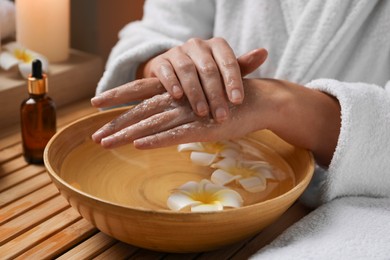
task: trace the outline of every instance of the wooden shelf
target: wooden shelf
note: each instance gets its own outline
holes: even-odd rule
[[[50,64],[50,71],[48,77],[49,95],[55,102],[58,108],[70,103],[83,99],[90,98],[94,96],[96,86],[103,72],[103,63],[100,57],[75,50],[72,50],[69,58],[66,62]],[[20,76],[16,68],[9,71],[0,70],[0,102],[1,106],[0,121],[0,131],[6,128],[12,127],[20,122],[20,112],[19,110],[21,102],[28,97],[27,86],[27,81]]]

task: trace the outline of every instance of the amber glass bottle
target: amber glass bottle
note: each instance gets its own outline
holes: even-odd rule
[[[42,63],[38,60],[34,60],[32,64],[32,73],[28,79],[28,86],[29,98],[23,101],[20,108],[21,116],[21,128],[24,156],[25,160],[29,163],[39,164],[43,164],[43,153],[46,145],[50,139],[56,132],[56,109],[54,101],[49,97],[47,95],[48,87],[46,75],[42,73]]]

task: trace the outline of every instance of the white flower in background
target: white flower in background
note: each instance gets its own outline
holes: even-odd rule
[[[15,42],[10,43],[3,46],[4,51],[0,53],[0,67],[5,70],[8,70],[18,65],[19,71],[24,78],[28,78],[29,74],[31,74],[32,68],[32,61],[36,59],[40,60],[42,64],[42,70],[47,73],[49,68],[49,63],[46,57],[40,54],[27,49],[23,47],[19,44]]]
[[[212,173],[211,177],[211,181],[216,184],[223,185],[229,184],[234,181],[238,182],[246,191],[253,192],[260,192],[266,189],[267,179],[275,179],[272,173],[272,168],[267,162],[263,161],[238,160],[231,157],[227,157],[211,165],[212,167],[217,169]]]
[[[167,200],[167,205],[171,210],[178,211],[187,207],[191,207],[191,212],[200,212],[219,211],[224,209],[224,207],[230,207],[237,208],[242,206],[243,200],[239,193],[233,190],[220,185],[216,185],[208,180],[204,179],[199,182],[200,183],[192,181],[186,183],[174,191]]]
[[[178,152],[187,151],[192,151],[190,157],[193,163],[204,166],[208,166],[217,160],[221,158],[228,157],[234,157],[239,156],[240,152],[239,151],[240,147],[238,144],[228,141],[223,141],[219,142],[207,142],[201,143],[201,142],[182,144],[178,145]]]

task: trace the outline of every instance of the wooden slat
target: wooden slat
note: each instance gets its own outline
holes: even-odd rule
[[[4,148],[0,149],[0,164],[15,158],[22,155],[22,153],[23,153],[21,144],[17,144]]]
[[[21,134],[19,131],[20,127],[18,126],[13,126],[7,129],[2,129],[0,132],[0,149],[3,149],[12,145],[14,145],[20,142],[21,140]]]
[[[237,252],[243,247],[244,247],[247,242],[253,238],[249,238],[249,239],[244,240],[234,244],[226,246],[222,248],[208,252],[203,253],[196,259],[208,260],[219,259],[223,260],[224,259],[229,259]]]
[[[28,250],[41,242],[52,234],[56,233],[59,231],[72,224],[81,218],[79,214],[72,208],[69,208],[64,211],[54,216],[46,221],[35,227],[27,231],[21,235],[1,246],[0,247],[0,259],[4,259],[13,258],[22,254]]]
[[[75,245],[81,242],[92,235],[97,232],[97,229],[84,219],[80,219],[80,220],[62,230],[44,241],[30,249],[15,259],[52,259],[56,256],[65,251],[71,248]],[[110,258],[113,259],[119,259],[117,258]]]
[[[53,184],[49,184],[33,192],[27,196],[25,196],[11,203],[4,207],[0,208],[0,225],[28,211],[32,208],[45,201],[50,199],[55,196],[59,194],[58,190]]]
[[[4,244],[34,226],[44,221],[52,216],[58,212],[64,209],[69,207],[69,205],[65,199],[61,196],[57,196],[39,205],[22,215],[7,222],[0,227],[0,232],[2,235],[0,238],[0,245]]]
[[[16,171],[1,178],[0,179],[0,192],[1,192],[14,186],[45,171],[45,169],[43,166],[29,165],[28,166]]]
[[[136,252],[139,248],[133,246],[122,242],[118,242],[94,258],[95,260],[114,259],[127,259]]]
[[[37,190],[42,187],[47,185],[47,184],[51,183],[51,179],[50,178],[46,172],[42,172],[42,173],[15,186],[2,192],[0,192],[0,207],[4,206],[28,194]]]
[[[183,253],[181,254],[168,254],[162,259],[167,260],[180,260],[184,259],[188,260],[197,259],[197,258],[199,255],[199,253]]]
[[[162,259],[165,257],[166,253],[159,252],[147,250],[145,249],[141,249],[131,256],[131,259],[136,260],[136,259],[143,260],[157,260]]]
[[[57,258],[57,260],[71,260],[86,259],[90,259],[98,255],[117,242],[116,240],[109,236],[108,236],[101,232],[100,232],[95,235]]]
[[[7,175],[15,171],[27,166],[27,164],[23,157],[21,156],[14,159],[1,164],[0,171],[0,177],[6,176]]]

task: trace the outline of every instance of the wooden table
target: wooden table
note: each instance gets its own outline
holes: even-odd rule
[[[25,162],[22,155],[21,137],[18,126],[10,129],[0,129],[0,259],[43,259],[48,258],[71,259],[89,259],[93,258],[102,259],[207,259],[246,259],[271,241],[284,230],[307,214],[309,210],[297,202],[276,222],[257,235],[246,240],[211,252],[184,254],[171,254],[151,251],[135,247],[116,240],[104,234],[95,228],[75,211],[59,193],[57,189],[51,181],[44,166],[30,165]],[[96,112],[98,111],[90,106],[89,100],[83,100],[58,110],[58,122],[59,128],[83,116]]]

